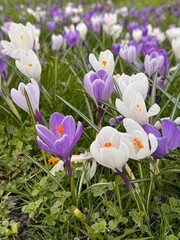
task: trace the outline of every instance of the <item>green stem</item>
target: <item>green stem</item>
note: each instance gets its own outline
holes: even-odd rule
[[[26,89],[24,89],[24,92],[28,107],[31,118],[32,119],[35,132],[37,132],[36,129],[36,123],[33,110],[31,104],[29,97],[27,93]],[[44,150],[41,150],[42,156],[44,160],[45,167],[47,168],[48,167],[47,162],[45,155],[45,154]]]
[[[56,52],[55,59],[55,83],[54,81],[55,87],[55,92],[54,90],[55,96],[55,100],[56,98],[57,84],[57,64],[58,56]]]
[[[123,211],[122,206],[121,197],[119,189],[119,177],[118,175],[115,179],[115,187],[117,198],[119,205],[119,211],[121,215],[123,215]]]
[[[75,206],[77,206],[76,197],[75,189],[74,176],[74,172],[72,169],[72,175],[70,181],[71,194],[72,198],[72,204]]]

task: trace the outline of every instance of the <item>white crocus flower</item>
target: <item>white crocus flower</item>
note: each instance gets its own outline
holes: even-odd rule
[[[143,73],[138,73],[134,75],[134,74],[130,76],[123,73],[124,74],[116,76],[116,80],[118,84],[120,90],[123,95],[124,92],[127,88],[135,91],[140,93],[143,97],[144,101],[145,100],[148,92],[149,84],[148,80],[145,74]]]
[[[83,163],[83,166],[78,166],[80,167],[75,168],[75,172],[80,171],[81,171],[81,175],[84,169],[85,173],[85,174],[89,181],[92,177],[93,177],[96,171],[96,162],[93,158],[91,154],[92,153],[86,152],[84,154],[76,155],[72,155],[71,160],[72,163]],[[57,173],[55,172],[64,171],[64,162],[61,160],[59,160],[57,164],[55,164],[53,168],[50,171],[51,174],[54,175]],[[84,183],[86,182],[84,178],[83,184]]]
[[[180,37],[180,27],[175,27],[177,28],[171,28],[167,30],[166,29],[166,34],[168,39],[170,42],[175,38]]]
[[[53,50],[58,51],[59,51],[62,46],[63,46],[64,42],[63,36],[60,34],[57,35],[53,34],[52,34],[51,38],[52,48]]]
[[[18,87],[18,90],[14,89],[15,88],[11,89],[11,97],[16,104],[21,108],[28,113],[29,113],[29,109],[27,103],[25,95],[25,89],[27,93],[32,107],[33,112],[36,116],[37,110],[39,113],[39,104],[40,92],[38,83],[33,79],[31,77],[31,83],[28,83],[26,86],[25,84],[21,82]]]
[[[153,134],[147,134],[144,130],[138,123],[131,119],[127,118],[126,117],[123,121],[123,124],[127,132],[128,133],[125,133],[124,141],[128,147],[129,148],[130,158],[137,160],[139,160],[149,156],[157,149],[158,143],[157,139],[156,138]]]
[[[95,71],[102,70],[102,69],[106,71],[108,74],[113,75],[114,69],[114,58],[112,52],[109,50],[105,50],[107,51],[101,51],[100,56],[99,54],[99,59],[98,61],[94,54],[91,53],[89,56],[89,61]]]
[[[143,35],[142,30],[138,29],[134,29],[132,33],[132,36],[135,41],[139,43],[141,41],[142,35]]]
[[[149,117],[159,114],[160,108],[156,103],[152,106],[150,108],[148,112],[147,113],[145,102],[142,95],[141,96],[140,92],[136,92],[132,90],[127,88],[124,92],[122,96],[122,102],[120,99],[116,99],[116,102],[115,102],[117,110],[125,117],[133,119],[138,123],[142,125],[148,123],[149,121]]]
[[[124,143],[123,138],[123,134],[122,134],[115,129],[107,126],[108,127],[103,127],[96,137],[95,141],[92,143],[90,147],[90,151],[95,160],[100,164],[111,169],[116,172],[122,172],[123,168],[128,160],[129,156],[129,151],[128,146]]]
[[[76,30],[80,32],[78,33],[81,35],[79,35],[81,40],[84,41],[86,38],[86,34],[87,36],[88,29],[85,23],[82,22],[78,24],[77,23]]]
[[[33,49],[35,38],[34,32],[30,26],[24,26],[23,24],[19,23],[20,24],[14,23],[12,23],[10,27],[10,29],[8,33],[10,41],[10,42],[3,40],[2,39],[1,44],[3,47],[3,53],[12,57],[12,58],[19,59],[21,53],[30,50],[28,49]]]
[[[174,38],[172,41],[171,46],[172,44],[172,49],[175,55],[177,60],[179,60],[180,58],[180,37],[176,37],[178,38]]]
[[[19,70],[21,72],[26,76],[32,78],[36,79],[38,81],[40,79],[41,71],[42,70],[41,67],[39,60],[37,56],[33,50],[29,50],[25,53],[21,53],[20,58],[19,60],[16,60],[16,66]]]

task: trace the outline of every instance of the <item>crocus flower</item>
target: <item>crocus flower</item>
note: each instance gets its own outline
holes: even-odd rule
[[[166,34],[169,41],[172,42],[172,40],[178,37],[180,37],[180,27],[174,27],[172,28],[171,28],[167,30],[166,29]]]
[[[25,54],[23,51],[20,55],[20,59],[15,61],[16,65],[16,66],[19,70],[21,72],[26,76],[32,78],[36,79],[38,81],[40,78],[42,68],[41,67],[39,60],[37,56],[33,50],[28,50]]]
[[[136,160],[139,160],[149,156],[157,149],[158,143],[158,142],[156,138],[153,134],[147,134],[141,126],[136,122],[132,119],[128,118],[126,118],[123,120],[123,124],[127,132],[126,134],[125,132],[124,141],[127,146],[128,146],[129,150],[129,157]]]
[[[120,99],[116,99],[116,100],[115,104],[118,111],[125,117],[130,118],[134,120],[138,123],[142,125],[149,122],[149,117],[159,114],[160,108],[156,103],[152,106],[150,108],[148,112],[147,112],[145,104],[145,102],[142,95],[138,92],[132,90],[127,87],[122,96],[122,102]]]
[[[142,37],[142,30],[140,29],[134,29],[132,33],[132,36],[135,41],[139,43]]]
[[[51,39],[52,45],[52,49],[56,51],[59,51],[63,44],[63,36],[60,34],[57,35],[53,34],[52,33]]]
[[[40,92],[38,83],[33,79],[31,77],[31,83],[28,83],[26,86],[24,83],[20,83],[17,90],[13,88],[11,90],[11,97],[16,104],[21,108],[28,113],[29,113],[29,110],[25,95],[25,91],[26,91],[29,98],[34,115],[35,119],[41,123],[43,124],[43,122],[41,114],[39,110],[39,104]]]
[[[97,15],[96,16],[92,16],[90,20],[91,21],[92,29],[97,33],[101,32],[100,31],[100,29],[102,22],[102,17]]]
[[[28,49],[33,49],[35,37],[33,32],[31,28],[28,26],[24,26],[23,24],[19,23],[20,24],[15,23],[11,23],[9,32],[8,33],[10,40],[10,42],[3,40],[2,39],[1,43],[3,47],[3,53],[17,59],[20,57],[21,52],[24,52],[30,50]]]
[[[175,122],[170,119],[162,119],[161,124],[161,133],[156,127],[152,126],[154,125],[148,124],[143,125],[143,129],[149,134],[150,133],[154,134],[156,137],[158,142],[158,146],[156,150],[153,154],[156,157],[163,157],[170,151],[175,149],[180,146],[180,128]]]
[[[134,46],[130,45],[132,46],[127,46],[121,47],[120,51],[119,53],[122,58],[130,63],[134,63],[136,59],[137,55],[135,46]]]
[[[177,60],[179,60],[180,58],[180,37],[176,37],[178,38],[174,38],[172,41],[172,49],[174,53]]]
[[[134,75],[129,76],[123,73],[123,74],[116,77],[116,80],[118,84],[120,90],[123,95],[124,92],[127,88],[135,91],[140,93],[145,101],[148,92],[149,84],[148,80],[145,74],[143,73],[138,73]]]
[[[88,30],[88,29],[85,23],[81,22],[82,23],[78,23],[76,26],[76,29],[79,33],[80,39],[83,41],[85,41]]]
[[[64,30],[63,34],[65,39],[70,46],[74,47],[76,45],[79,38],[79,31],[76,30],[74,26],[75,25],[71,25],[69,28],[65,26],[64,29]]]
[[[107,72],[103,70],[100,70],[95,73],[96,72],[91,71],[84,76],[84,85],[86,90],[92,98],[96,104],[98,111],[98,126],[101,127],[101,123],[104,110],[103,109],[103,105],[99,100],[107,101],[110,97],[112,93],[114,86],[113,78]]]
[[[46,27],[49,31],[54,32],[56,28],[56,22],[54,21],[50,21],[46,22]]]
[[[37,142],[40,148],[54,155],[55,155],[62,160],[67,168],[68,174],[71,179],[72,173],[71,165],[70,161],[72,156],[74,146],[82,135],[83,127],[81,122],[78,122],[77,127],[76,126],[75,122],[72,116],[65,116],[60,113],[56,112],[51,115],[49,123],[50,129],[40,124],[36,124],[36,129],[38,134],[37,138]]]
[[[109,50],[105,50],[107,51],[101,51],[99,56],[99,60],[98,61],[94,54],[91,53],[89,56],[89,61],[95,71],[101,70],[101,69],[105,70],[108,74],[112,75],[114,71],[114,58],[112,52]]]
[[[84,154],[76,155],[72,155],[71,159],[71,163],[79,164],[77,168],[75,164],[75,173],[74,171],[75,178],[78,174],[79,171],[82,176],[82,172],[85,172],[85,177],[84,175],[83,183],[86,183],[86,179],[91,180],[94,175],[96,171],[96,166],[97,166],[96,162],[93,158],[90,152],[85,152]],[[53,162],[54,160],[59,162],[58,163],[54,165],[52,169],[50,171],[51,174],[54,175],[57,173],[55,172],[64,171],[64,162],[58,158],[51,157],[48,162],[52,161]]]
[[[115,43],[113,44],[112,45],[112,50],[115,55],[118,55],[120,50],[120,46],[121,48],[120,43]]]
[[[96,72],[91,71],[84,76],[84,85],[86,90],[95,102],[97,106],[100,104],[98,101],[99,100],[107,101],[110,97],[112,93],[114,85],[112,76],[110,76],[107,72],[103,70],[100,70],[95,73]]]
[[[164,62],[164,58],[161,54],[160,56],[157,51],[154,51],[149,54],[151,55],[146,55],[144,62],[144,65],[145,71],[148,75],[150,78],[155,72],[159,71],[162,66],[163,66]]]
[[[90,151],[95,160],[100,164],[111,169],[116,172],[122,172],[123,168],[128,160],[129,156],[129,151],[128,147],[123,141],[123,135],[115,129],[107,126],[108,127],[103,127],[99,133],[96,137],[95,141],[92,143],[90,147]]]

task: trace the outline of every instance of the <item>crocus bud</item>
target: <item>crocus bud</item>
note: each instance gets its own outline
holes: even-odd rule
[[[80,38],[83,42],[85,40],[87,33],[88,30],[86,24],[82,22],[78,24],[77,23],[76,29],[79,33]]]
[[[173,39],[172,42],[172,49],[175,55],[177,60],[179,60],[180,58],[180,37]]]
[[[51,38],[52,45],[52,49],[56,51],[59,51],[63,44],[63,36],[61,34],[57,35],[53,34]]]
[[[144,65],[145,71],[148,75],[150,78],[157,70],[158,72],[163,65],[164,63],[164,58],[161,54],[160,56],[156,51],[153,51],[150,55],[146,55],[144,62]]]
[[[136,59],[136,55],[137,55],[135,46],[125,46],[125,47],[120,49],[120,53],[119,53],[122,58],[130,63],[134,63]]]
[[[134,31],[133,29],[132,35],[133,39],[137,42],[141,42],[140,41],[142,37],[142,31],[139,29],[135,29]]]

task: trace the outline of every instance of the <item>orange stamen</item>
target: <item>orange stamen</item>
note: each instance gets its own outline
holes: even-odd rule
[[[60,134],[62,136],[64,129],[64,128],[63,124],[61,124],[57,127],[56,128],[56,129]]]
[[[141,112],[142,111],[139,104],[136,104],[137,109]]]
[[[52,156],[48,159],[48,162],[53,164],[53,166],[55,162],[59,160],[60,159]]]
[[[22,34],[20,37],[21,40],[24,40],[24,36]]]
[[[134,138],[133,142],[134,146],[136,146],[141,149],[141,148],[145,148],[144,147],[140,140],[136,138]]]
[[[30,63],[30,64],[27,65],[30,67],[34,66]]]
[[[106,142],[105,144],[104,142],[104,147],[111,147],[112,145],[112,143],[110,142]]]
[[[107,61],[105,59],[103,62],[102,60],[103,68],[104,70],[107,64]]]

